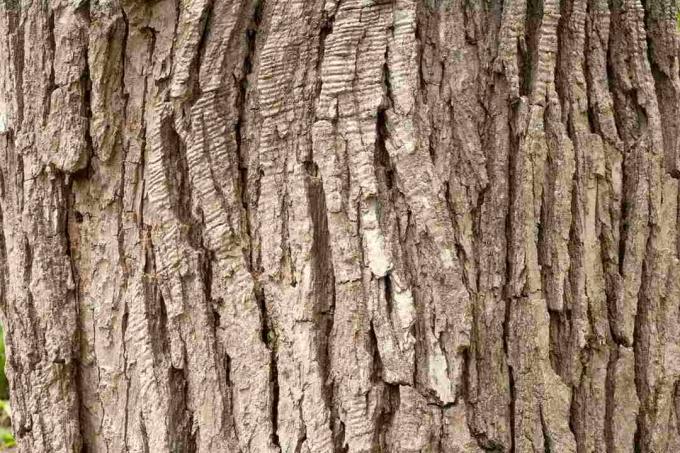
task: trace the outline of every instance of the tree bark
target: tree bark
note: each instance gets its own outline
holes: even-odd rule
[[[284,452],[680,452],[680,253],[678,215],[680,88],[678,5],[672,0],[5,0],[0,7],[0,286],[14,429],[22,452]]]

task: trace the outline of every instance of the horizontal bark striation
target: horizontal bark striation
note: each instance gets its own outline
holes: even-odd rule
[[[22,452],[478,452],[680,452],[677,385],[680,378],[678,209],[680,73],[676,1],[639,0],[423,0],[160,0],[151,2],[51,0],[47,2],[6,1],[0,7],[0,239],[2,321],[6,327],[14,427]]]

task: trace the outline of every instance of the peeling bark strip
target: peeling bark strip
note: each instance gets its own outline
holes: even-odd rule
[[[0,4],[0,290],[16,436],[23,452],[283,452],[680,452],[680,255],[677,177],[680,173],[680,38],[675,0],[316,0],[7,1]]]

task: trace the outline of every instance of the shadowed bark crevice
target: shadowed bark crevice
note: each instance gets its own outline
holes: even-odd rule
[[[241,221],[241,228],[248,243],[247,253],[244,253],[247,264],[251,273],[256,269],[251,230],[250,207],[258,200],[251,200],[251,194],[253,189],[248,186],[251,177],[248,162],[248,154],[249,150],[245,141],[244,133],[248,104],[248,96],[256,55],[258,38],[257,33],[261,23],[264,1],[258,1],[249,24],[246,29],[246,37],[245,41],[246,51],[241,71],[242,77],[237,81],[238,95],[237,99],[238,113],[235,125],[236,156],[238,160],[237,167],[239,177],[238,182],[238,189],[242,207],[240,215]]]
[[[526,0],[526,12],[525,31],[524,36],[518,39],[518,56],[520,71],[520,94],[526,96],[531,93],[540,69],[538,68],[539,38],[541,38],[541,28],[544,18],[544,0]]]
[[[331,379],[331,362],[330,351],[335,311],[335,276],[331,254],[330,235],[328,228],[328,214],[325,202],[326,197],[322,180],[319,175],[318,165],[314,162],[306,162],[305,167],[307,175],[305,179],[306,183],[306,189],[313,227],[312,265],[313,269],[314,295],[314,319],[319,327],[315,340],[318,346],[316,355],[319,364],[321,377],[323,384],[323,393],[326,406],[331,410],[333,403],[333,387]]]
[[[55,81],[54,61],[53,61],[56,49],[54,30],[54,11],[50,10],[47,17],[47,23],[44,31],[47,37],[46,42],[52,62],[50,62],[50,70],[46,88],[46,92],[43,98],[44,105],[43,110],[43,117],[42,121],[43,125],[47,125],[51,109],[52,94],[57,88]],[[44,8],[49,8],[46,4]]]

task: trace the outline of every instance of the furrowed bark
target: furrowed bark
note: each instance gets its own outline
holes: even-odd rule
[[[41,1],[8,0],[0,5],[0,241],[2,322],[6,330],[14,430],[22,452],[540,452],[672,452],[680,450],[677,383],[680,378],[678,201],[680,81],[678,7],[673,0],[369,0],[279,1],[275,0]]]

